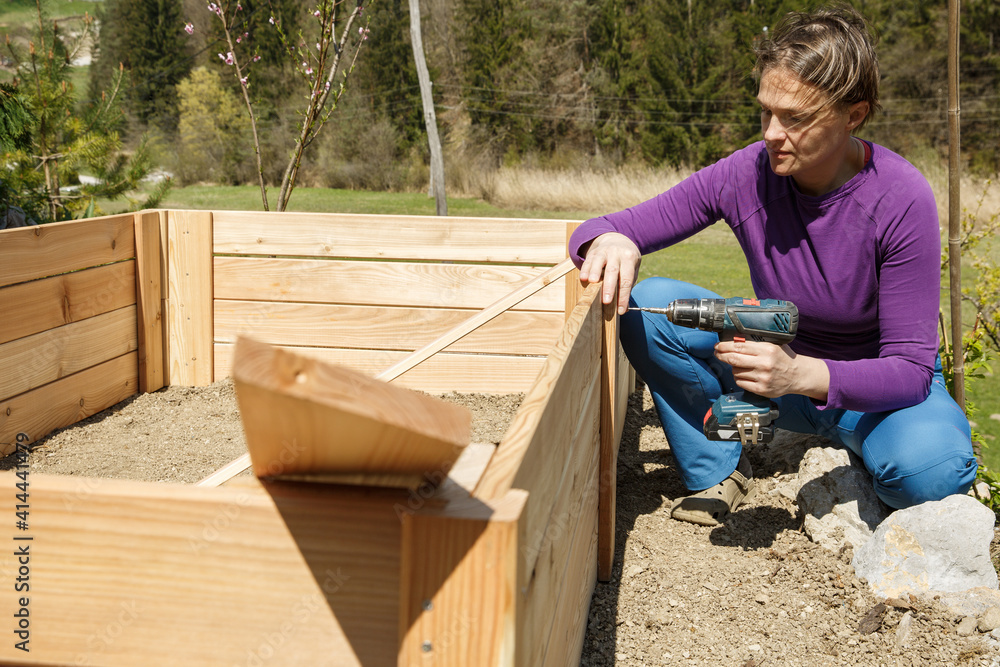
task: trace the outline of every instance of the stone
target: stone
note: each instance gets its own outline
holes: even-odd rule
[[[976,631],[977,625],[977,618],[970,616],[965,616],[959,623],[955,632],[960,636],[971,636]]]
[[[988,633],[1000,627],[1000,607],[990,607],[979,620],[978,625],[978,630],[982,633]]]
[[[870,589],[881,597],[901,597],[910,593],[920,595],[935,591],[954,593],[978,587],[996,590],[998,586],[997,574],[990,559],[989,552],[995,518],[992,511],[971,497],[964,495],[952,495],[940,501],[929,502],[893,513],[879,525],[871,539],[855,552],[852,562],[857,576],[867,580]]]
[[[869,540],[879,523],[887,517],[891,510],[880,501],[874,490],[871,477],[854,455],[845,448],[827,446],[813,446],[803,454],[797,477],[781,493],[794,499],[804,514],[804,532],[815,542],[832,551],[837,551],[846,542],[856,550]]]
[[[905,648],[906,645],[912,633],[913,619],[913,615],[911,611],[907,611],[900,620],[896,628],[895,641],[897,648]]]

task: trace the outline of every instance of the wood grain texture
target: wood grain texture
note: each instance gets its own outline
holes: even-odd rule
[[[621,430],[618,423],[617,394],[620,373],[619,360],[619,322],[616,303],[604,305],[602,320],[601,403],[601,426],[600,455],[601,481],[598,526],[598,580],[609,581],[612,574],[615,544],[615,522],[617,463],[618,447]]]
[[[32,474],[31,617],[33,630],[30,659],[60,664],[145,665],[390,665],[397,660],[401,527],[392,505],[405,501],[406,494],[365,491],[306,484],[262,484],[252,479],[232,488],[202,489],[186,485]],[[9,640],[0,644],[0,659],[16,659],[22,665],[24,656]],[[13,548],[0,557],[2,571],[17,571]],[[14,493],[0,501],[0,507],[13,517]],[[5,596],[0,611],[11,619],[13,596]],[[2,473],[0,483],[14,489],[13,473]]]
[[[4,400],[136,350],[136,306],[127,307],[0,345],[0,400]]]
[[[549,355],[535,384],[522,403],[489,468],[477,487],[475,495],[482,499],[501,496],[514,486],[515,480],[522,470],[525,457],[532,448],[533,438],[539,437],[539,424],[543,419],[552,420],[572,412],[568,406],[548,412],[545,408],[554,385],[564,380],[564,368],[569,373],[578,372],[595,377],[599,369],[600,341],[600,305],[597,285],[590,285],[564,327],[556,344]],[[571,394],[581,398],[586,395],[585,382],[580,381]]]
[[[573,453],[564,460],[556,493],[538,504],[549,512],[543,516],[530,506],[537,493],[533,490],[522,520],[520,579],[518,664],[542,664],[550,654],[554,636],[564,632],[556,623],[557,617],[567,615],[562,606],[575,603],[583,592],[569,589],[574,586],[587,586],[587,595],[593,590],[594,581],[581,581],[570,578],[575,569],[589,565],[581,560],[587,557],[576,545],[579,531],[596,525],[598,498],[599,435],[598,391],[593,391],[579,430],[564,436],[572,442]],[[582,626],[574,626],[573,631],[582,633]]]
[[[48,224],[0,231],[0,287],[95,266],[117,262],[134,257],[133,217],[132,213],[120,215]]]
[[[1,402],[0,407],[0,454],[6,455],[13,451],[16,436],[20,431],[28,435],[28,442],[35,442],[55,429],[71,425],[121,401],[138,391],[137,354],[133,352]]]
[[[329,260],[217,256],[214,260],[214,293],[216,299],[326,303],[352,305],[403,305],[412,307],[467,308],[480,309],[507,294],[540,272],[540,268],[519,266],[417,263],[413,262],[368,262]],[[513,309],[554,311],[563,309],[564,281],[558,280],[546,289],[528,298]]]
[[[238,340],[234,358],[234,382],[254,473],[259,477],[303,474],[369,476],[408,476],[418,480],[431,475],[442,480],[470,440],[471,414],[466,408],[390,384],[338,366],[333,366],[249,339]]]
[[[130,260],[6,287],[0,289],[0,344],[124,307],[135,303],[135,262]],[[0,257],[7,257],[1,244]]]
[[[400,667],[427,664],[443,667],[465,667],[473,665],[513,666],[516,634],[517,523],[528,494],[514,489],[502,498],[487,503],[466,497],[464,504],[456,502],[439,511],[429,507],[403,516],[400,618],[400,651],[397,663]]]
[[[212,252],[213,225],[211,212],[183,211],[169,211],[167,228],[167,285],[168,305],[166,315],[167,339],[167,376],[164,382],[171,385],[204,386],[211,383],[214,376],[213,363]]]
[[[453,353],[445,351],[437,354],[393,381],[397,385],[436,394],[452,392],[499,394],[524,393],[530,389],[544,362],[544,357]],[[372,376],[405,359],[409,353],[400,351],[297,347],[283,345],[285,349],[329,363],[342,365],[350,369]],[[215,348],[215,381],[231,376],[234,344],[216,343]]]
[[[156,391],[165,385],[165,370],[163,316],[163,292],[161,280],[164,258],[160,242],[161,212],[145,211],[135,215],[136,269],[136,286],[139,376],[139,388],[141,392]]]
[[[474,262],[503,262],[529,264],[554,264],[565,258],[565,221],[546,220],[338,214],[216,211],[214,215],[216,228],[214,253],[223,254],[244,254],[306,257],[357,258],[390,258],[396,260],[440,260]]]
[[[443,335],[477,313],[469,310],[365,306],[348,306],[302,303],[279,303],[218,300],[214,303],[215,342],[234,342],[238,336],[245,335],[274,345],[399,350],[415,350]],[[449,346],[451,351],[544,355],[548,353],[563,322],[562,313],[506,312]]]

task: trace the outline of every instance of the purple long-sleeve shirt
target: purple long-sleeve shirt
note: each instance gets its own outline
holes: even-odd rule
[[[799,332],[791,347],[795,352],[823,359],[831,372],[828,399],[819,407],[875,412],[906,407],[921,402],[928,394],[937,352],[937,325],[940,291],[940,232],[934,195],[924,177],[900,155],[873,144],[871,158],[861,172],[840,188],[819,197],[802,195],[789,177],[774,175],[762,141],[739,151],[698,172],[661,195],[624,211],[586,221],[572,235],[568,249],[578,267],[582,262],[579,247],[603,233],[616,231],[632,239],[644,254],[672,245],[722,219],[731,227],[746,256],[756,297],[791,300],[800,310]]]

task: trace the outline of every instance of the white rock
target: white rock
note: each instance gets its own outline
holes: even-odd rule
[[[996,590],[998,586],[997,574],[990,560],[989,549],[995,518],[993,512],[974,499],[964,495],[952,495],[940,501],[930,502],[895,512],[879,526],[870,540],[855,553],[852,563],[858,577],[866,579],[871,589],[881,597],[902,597],[910,592],[919,595],[933,591],[955,593],[978,587]]]

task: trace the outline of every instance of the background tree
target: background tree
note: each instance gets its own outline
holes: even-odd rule
[[[176,86],[191,71],[191,59],[185,34],[180,0],[104,0],[104,4],[97,10],[100,32],[90,70],[90,99],[99,99],[101,91],[110,86],[117,71],[123,66],[127,74],[123,97],[129,110],[144,124],[152,124],[168,132],[176,129],[178,113]]]
[[[18,202],[24,202],[24,208],[37,211],[41,222],[60,220],[96,213],[95,203],[98,198],[119,199],[136,191],[152,166],[144,142],[131,155],[125,156],[117,129],[122,122],[118,94],[121,89],[121,76],[115,79],[113,90],[101,96],[103,100],[84,117],[76,116],[74,91],[69,79],[70,64],[89,35],[92,21],[84,21],[83,33],[70,42],[65,42],[57,24],[47,20],[41,0],[37,0],[37,27],[26,48],[21,50],[14,42],[8,42],[8,47],[19,74],[13,84],[27,104],[31,119],[28,145],[6,152],[1,158],[8,167],[7,180],[10,191],[19,193]],[[169,186],[167,180],[142,206],[154,206]],[[80,170],[88,170],[97,182],[79,184]]]

